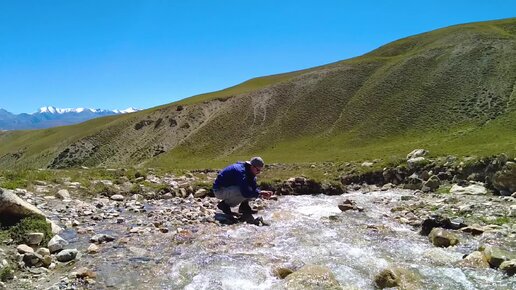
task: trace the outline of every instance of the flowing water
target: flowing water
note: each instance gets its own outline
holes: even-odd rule
[[[342,286],[357,289],[375,289],[373,280],[375,275],[387,267],[392,266],[405,268],[417,274],[420,289],[516,289],[516,277],[508,278],[499,271],[492,269],[459,268],[456,263],[479,246],[478,238],[462,237],[460,246],[449,248],[436,248],[429,242],[427,237],[419,235],[412,227],[400,224],[391,217],[389,202],[399,200],[404,191],[387,191],[364,194],[359,192],[338,196],[283,196],[259,214],[272,225],[263,227],[241,224],[224,226],[208,223],[184,228],[161,235],[154,233],[126,236],[126,241],[104,251],[95,258],[83,257],[97,273],[97,285],[120,289],[284,289],[284,282],[273,274],[275,268],[282,267],[295,269],[308,264],[322,265],[330,268]],[[337,205],[347,198],[354,200],[360,206],[366,209],[362,212],[354,211],[341,212]],[[109,230],[115,235],[122,232],[122,228],[110,225]],[[146,219],[144,214],[137,219]]]

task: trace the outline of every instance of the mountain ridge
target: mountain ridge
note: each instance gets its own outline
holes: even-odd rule
[[[347,160],[380,159],[387,160],[401,158],[414,148],[423,147],[438,155],[457,154],[467,155],[505,153],[516,156],[516,34],[516,18],[495,21],[471,23],[436,30],[392,42],[361,56],[304,70],[252,79],[221,91],[199,95],[132,114],[114,116],[93,120],[83,124],[27,133],[15,132],[0,134],[0,164],[6,166],[35,166],[57,168],[80,166],[116,166],[139,165],[158,167],[186,167],[203,168],[222,165],[235,160],[245,160],[251,155],[260,155],[270,162],[315,162],[322,161],[343,162]],[[38,140],[35,144],[28,146],[24,140]]]
[[[95,118],[118,114],[132,113],[140,110],[132,107],[122,110],[112,110],[85,108],[59,108],[52,106],[46,106],[33,113],[29,113],[13,114],[4,109],[0,108],[0,130],[20,130],[41,129],[66,125],[70,125],[86,121]]]

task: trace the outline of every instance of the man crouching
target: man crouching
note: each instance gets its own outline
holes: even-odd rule
[[[218,175],[213,185],[213,190],[216,198],[221,199],[217,206],[224,213],[231,216],[239,216],[239,214],[231,211],[231,207],[234,207],[240,204],[238,211],[244,216],[248,216],[257,213],[257,211],[252,210],[249,205],[249,201],[260,197],[268,200],[272,196],[272,191],[265,191],[257,189],[256,177],[262,170],[264,166],[264,160],[260,157],[253,157],[250,161],[242,162],[238,162],[223,169]]]

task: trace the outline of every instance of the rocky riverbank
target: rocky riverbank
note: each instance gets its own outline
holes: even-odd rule
[[[182,247],[200,239],[199,233],[219,232],[226,227],[215,220],[216,200],[211,196],[210,185],[216,175],[215,171],[190,172],[182,176],[147,174],[138,174],[128,177],[122,175],[115,180],[94,179],[85,184],[70,179],[59,182],[41,181],[29,188],[21,188],[11,191],[6,190],[2,195],[12,194],[36,208],[63,230],[55,236],[45,237],[43,232],[29,232],[20,242],[4,236],[0,254],[2,287],[9,289],[70,289],[115,287],[119,288],[131,282],[133,278],[118,274],[109,279],[110,267],[114,269],[121,264],[130,267],[142,267],[141,272],[152,276],[153,268],[147,262],[151,260],[160,264],[159,252],[172,254],[175,247]],[[509,277],[514,274],[516,243],[516,202],[514,192],[516,177],[514,162],[502,155],[480,160],[445,158],[427,159],[424,149],[410,153],[405,163],[361,174],[345,173],[339,181],[321,182],[301,176],[274,183],[264,183],[262,187],[276,191],[276,195],[308,195],[321,193],[339,198],[347,192],[360,192],[365,195],[381,196],[381,192],[399,190],[402,194],[372,199],[373,204],[358,204],[352,199],[342,200],[336,211],[366,213],[378,205],[389,210],[381,216],[429,237],[428,243],[439,247],[451,247],[463,254],[464,259],[458,267],[477,268],[492,268]],[[387,269],[381,273],[392,278],[378,277],[378,281],[403,281],[397,269]],[[265,212],[277,201],[256,200],[252,206]],[[429,257],[438,262],[441,254],[437,251]],[[376,232],[385,230],[381,225],[374,225]],[[250,225],[238,224],[230,228],[251,227]],[[305,271],[295,267],[289,272]]]

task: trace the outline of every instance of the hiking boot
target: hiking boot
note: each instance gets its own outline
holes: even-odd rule
[[[224,200],[223,200],[218,203],[217,208],[218,208],[224,213],[228,215],[234,216],[239,214],[237,214],[231,211],[231,207],[224,202]]]
[[[259,211],[254,210],[250,207],[248,202],[246,201],[245,201],[241,203],[238,210],[240,212],[238,213],[247,214],[255,214]]]

